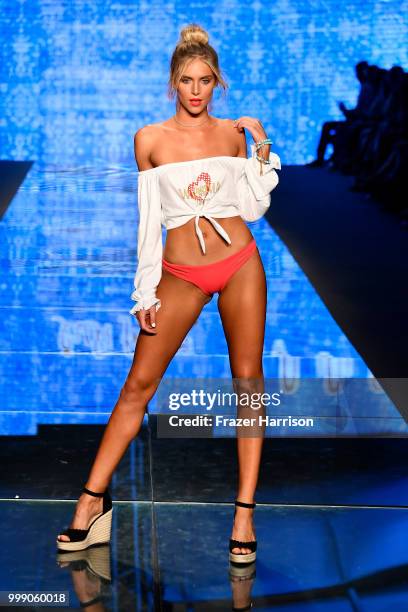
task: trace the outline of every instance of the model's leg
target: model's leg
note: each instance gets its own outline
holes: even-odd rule
[[[264,268],[257,249],[243,266],[231,277],[218,299],[218,306],[228,346],[232,377],[239,380],[234,381],[244,393],[257,392],[262,393],[264,389],[262,360],[265,328],[267,290]],[[253,502],[258,478],[263,442],[263,428],[255,428],[251,431],[244,431],[242,436],[237,435],[237,446],[239,466],[239,475],[237,499],[249,503]],[[252,520],[253,509],[237,507],[232,536],[233,540],[250,541],[256,540]],[[240,416],[256,417],[264,411],[239,407]],[[250,552],[249,548],[233,548],[234,553],[243,553]]]
[[[111,479],[112,474],[130,443],[139,431],[148,403],[154,394],[167,367],[202,310],[210,298],[194,285],[163,271],[163,275],[157,289],[156,295],[162,300],[162,305],[156,315],[157,333],[153,335],[139,329],[132,365],[107,425],[85,487],[97,492],[104,491]],[[81,529],[86,528],[90,518],[102,511],[102,499],[83,494],[79,498],[73,520],[70,527]],[[69,537],[64,535],[59,539],[69,541]]]

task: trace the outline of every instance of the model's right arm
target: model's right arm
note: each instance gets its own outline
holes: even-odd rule
[[[130,298],[137,302],[129,312],[134,315],[140,310],[147,310],[154,306],[157,311],[161,306],[161,301],[156,296],[156,289],[162,275],[162,255],[163,249],[162,238],[160,193],[157,174],[155,171],[145,173],[141,172],[153,167],[150,161],[150,151],[155,136],[150,126],[143,127],[135,134],[134,143],[135,159],[141,174],[138,175],[138,200],[139,220],[137,246],[138,265],[134,279],[134,290]]]

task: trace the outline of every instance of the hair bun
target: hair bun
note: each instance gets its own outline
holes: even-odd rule
[[[200,25],[196,24],[189,24],[182,29],[180,33],[180,37],[179,44],[200,44],[204,45],[208,43],[209,37],[207,32]]]

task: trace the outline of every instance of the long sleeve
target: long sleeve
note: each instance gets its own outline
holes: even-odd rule
[[[251,143],[251,157],[246,160],[237,186],[238,192],[240,214],[245,221],[255,221],[262,217],[270,206],[270,193],[277,185],[279,181],[278,175],[275,169],[281,169],[281,164],[279,156],[276,153],[270,152],[269,157],[272,163],[262,165],[263,175],[260,174],[260,163],[256,158],[255,145]]]
[[[134,279],[134,285],[135,289],[131,295],[131,299],[137,302],[128,313],[133,314],[142,309],[147,309],[154,305],[156,306],[156,312],[161,306],[161,301],[156,296],[156,289],[162,274],[162,258],[163,248],[161,223],[162,219],[160,193],[157,172],[147,172],[138,175],[138,199],[139,219],[137,248],[138,264]]]

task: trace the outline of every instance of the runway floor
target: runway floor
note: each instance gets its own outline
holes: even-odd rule
[[[68,524],[103,431],[103,426],[69,425],[40,426],[38,436],[3,437],[0,446],[0,462],[12,467],[1,475],[0,510],[5,529],[0,532],[1,577],[2,589],[67,592],[72,610],[101,591],[104,599],[91,610],[209,610],[226,610],[248,603],[249,594],[258,610],[367,610],[404,609],[408,596],[408,492],[406,470],[407,440],[401,439],[328,439],[265,439],[255,515],[258,555],[254,565],[238,570],[228,562],[228,540],[231,534],[237,465],[234,440],[176,440],[157,437],[156,415],[150,415],[121,462],[110,485],[115,507],[111,545],[78,554],[58,553],[54,538]],[[246,571],[248,580],[237,582],[240,571]]]

